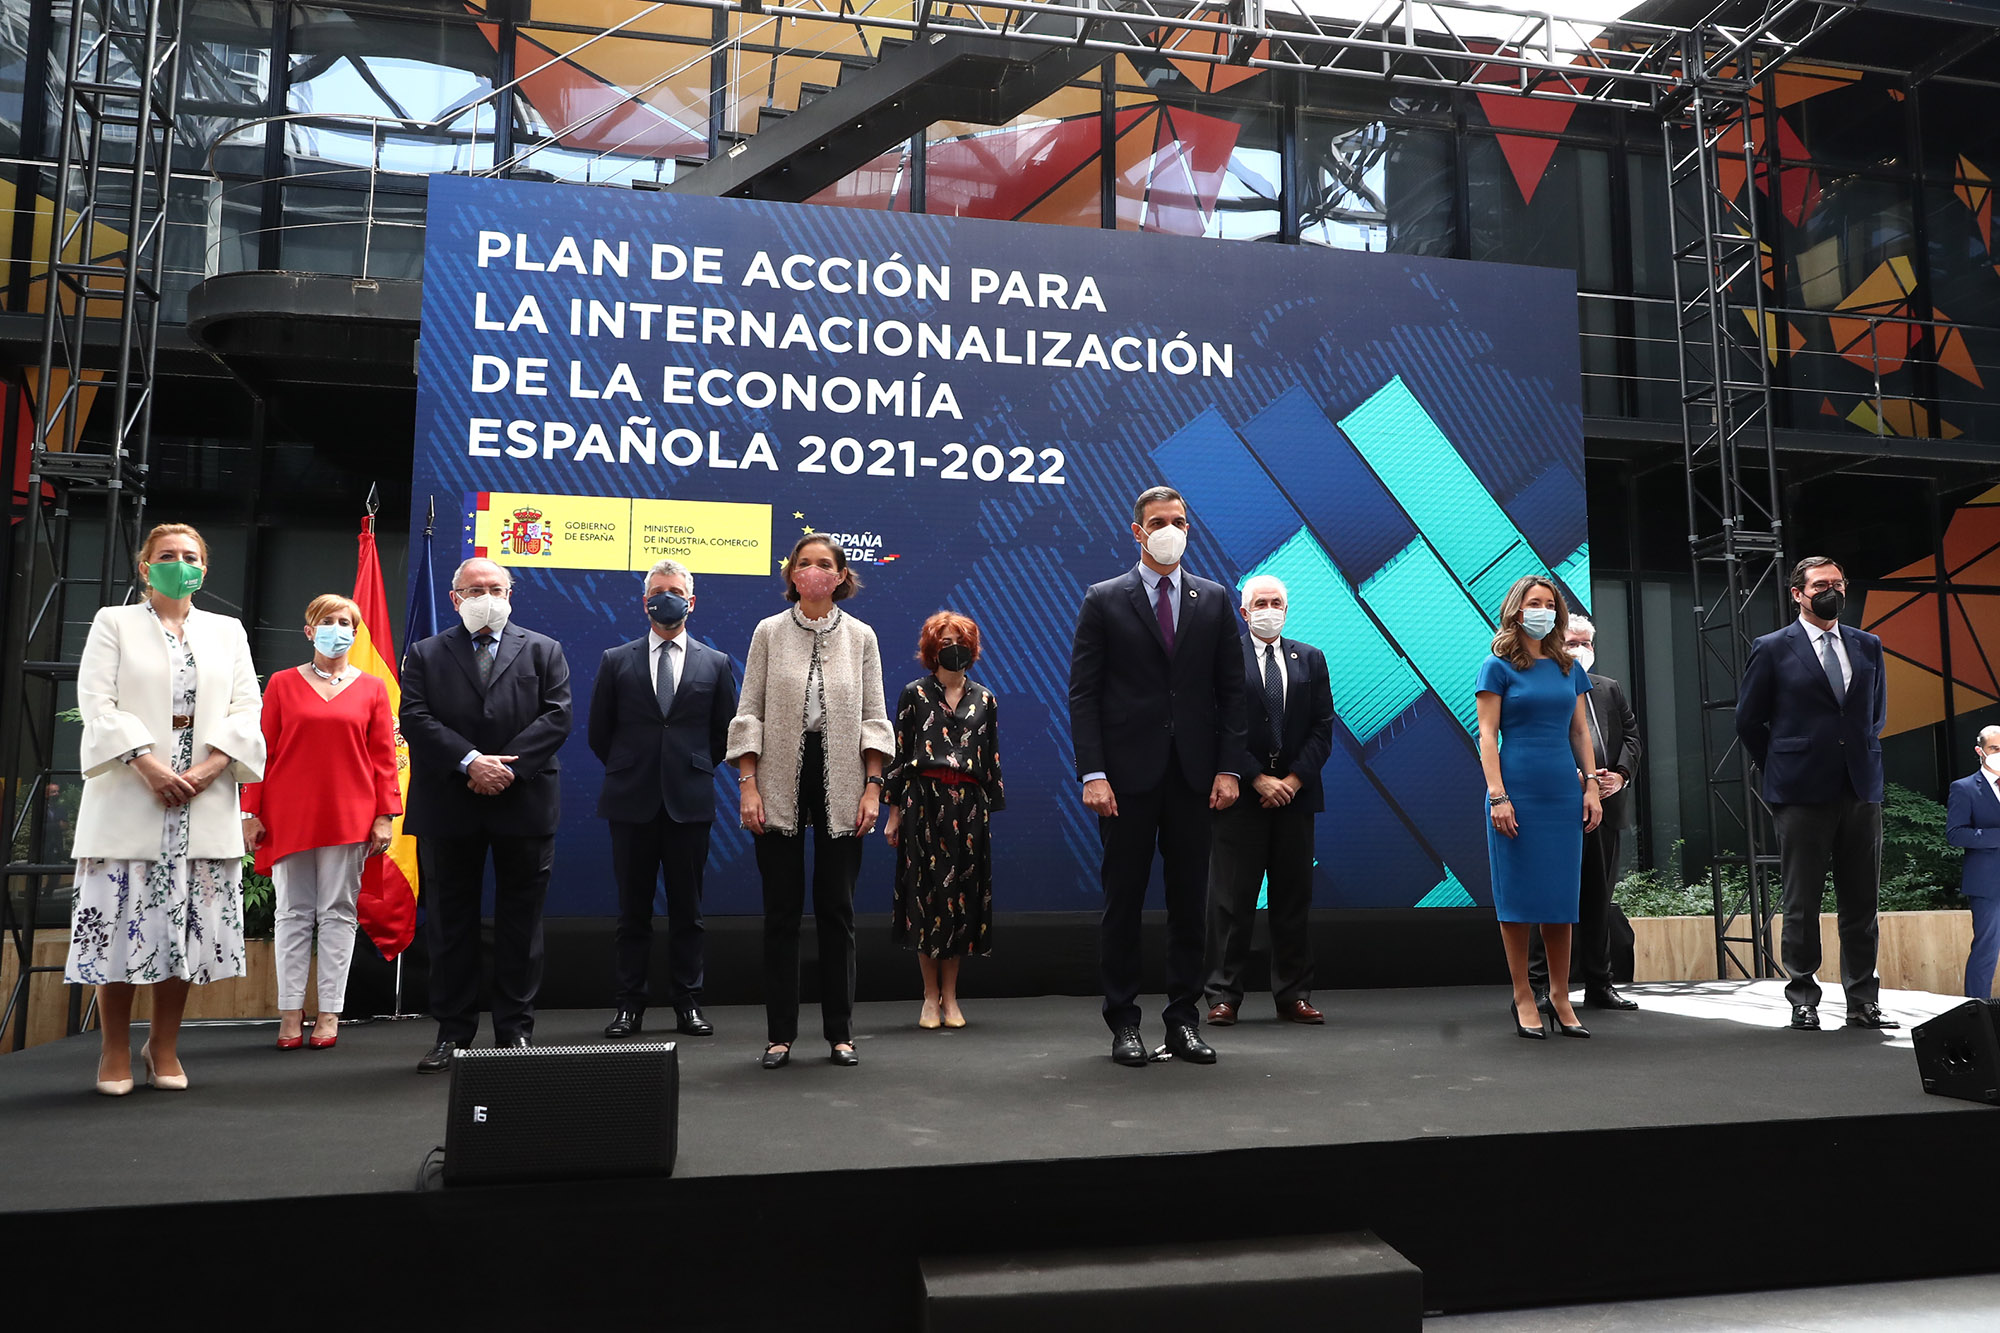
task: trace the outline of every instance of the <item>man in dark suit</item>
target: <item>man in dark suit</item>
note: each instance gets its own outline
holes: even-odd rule
[[[1244,584],[1240,611],[1251,632],[1242,639],[1248,746],[1234,764],[1250,788],[1235,804],[1215,816],[1209,875],[1209,918],[1205,960],[1207,1021],[1216,1027],[1235,1024],[1243,997],[1242,974],[1247,961],[1259,890],[1268,880],[1267,915],[1271,945],[1272,992],[1280,1019],[1307,1024],[1322,1024],[1324,1015],[1311,1004],[1313,969],[1309,935],[1315,815],[1324,808],[1321,771],[1331,751],[1334,715],[1327,662],[1318,648],[1280,635],[1288,610],[1288,591],[1280,579],[1262,574]]]
[[[1965,849],[1961,890],[1971,903],[1973,934],[1964,981],[1964,995],[1979,999],[1989,999],[1996,966],[2000,966],[2000,725],[1981,729],[1974,749],[1981,766],[1977,772],[1953,782],[1948,795],[1948,842]]]
[[[491,855],[495,884],[492,1014],[496,1046],[526,1046],[532,1035],[534,1002],[543,968],[542,915],[560,812],[558,750],[571,729],[570,673],[562,649],[553,639],[511,624],[511,575],[490,559],[465,560],[454,575],[450,598],[463,623],[410,646],[402,667],[400,723],[411,753],[411,774],[404,828],[419,839],[432,1014],[439,1022],[437,1045],[418,1063],[419,1072],[441,1072],[477,1032],[481,967],[480,910],[485,863]]]
[[[1886,722],[1886,688],[1880,638],[1838,622],[1847,589],[1842,567],[1828,557],[1812,556],[1799,561],[1790,577],[1790,591],[1800,619],[1755,641],[1745,665],[1736,708],[1736,731],[1762,775],[1761,794],[1771,808],[1779,837],[1784,923],[1781,957],[1794,1030],[1818,1030],[1820,989],[1814,975],[1821,962],[1819,906],[1830,867],[1837,901],[1842,978],[1849,1027],[1896,1028],[1879,1007],[1877,914],[1882,837],[1883,775],[1879,737]]]
[[[596,814],[608,821],[618,896],[616,1012],[604,1035],[624,1038],[641,1030],[646,1006],[655,885],[665,880],[671,996],[680,1033],[707,1037],[714,1029],[700,1011],[704,973],[704,933],[700,899],[715,804],[714,772],[724,755],[738,694],[730,658],[686,634],[687,617],[696,605],[692,574],[678,562],[662,559],[647,573],[642,597],[651,626],[649,634],[604,652],[593,689],[588,724],[588,745],[606,768]]]
[[[1194,1063],[1214,1063],[1216,1053],[1198,1036],[1211,811],[1226,809],[1238,799],[1238,776],[1230,769],[1244,748],[1243,656],[1225,588],[1180,569],[1189,525],[1185,502],[1173,489],[1161,486],[1144,491],[1135,502],[1131,533],[1141,552],[1137,568],[1087,589],[1073,640],[1069,696],[1071,736],[1085,806],[1099,817],[1105,902],[1099,934],[1104,1018],[1114,1034],[1112,1058],[1122,1065],[1143,1066],[1149,1059],[1140,1037],[1141,915],[1156,845],[1162,857],[1168,924],[1167,1051]]]
[[[1609,923],[1612,893],[1620,861],[1621,831],[1633,824],[1632,801],[1628,790],[1642,756],[1636,718],[1619,681],[1593,672],[1595,624],[1574,611],[1569,617],[1565,646],[1589,675],[1592,688],[1584,697],[1604,815],[1598,825],[1585,833],[1578,923],[1573,936],[1575,967],[1584,981],[1585,1004],[1605,1010],[1637,1010],[1637,1003],[1615,991],[1611,978]],[[1547,957],[1538,926],[1531,930],[1529,972],[1531,987],[1539,998],[1550,993]]]

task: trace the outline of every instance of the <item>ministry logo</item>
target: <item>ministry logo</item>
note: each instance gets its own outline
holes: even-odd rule
[[[500,538],[500,552],[502,556],[537,556],[548,559],[553,557],[553,524],[546,521],[543,510],[530,507],[513,510],[510,521],[503,525]]]

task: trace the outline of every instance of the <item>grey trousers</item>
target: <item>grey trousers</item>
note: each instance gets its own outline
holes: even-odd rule
[[[1820,904],[1827,875],[1831,870],[1836,898],[1842,984],[1848,1011],[1879,1000],[1880,981],[1876,971],[1878,947],[1878,902],[1882,844],[1882,808],[1880,802],[1862,802],[1851,796],[1827,803],[1773,805],[1780,846],[1784,929],[1780,962],[1788,979],[1785,994],[1793,1005],[1818,1006],[1822,991],[1814,975],[1821,964]]]

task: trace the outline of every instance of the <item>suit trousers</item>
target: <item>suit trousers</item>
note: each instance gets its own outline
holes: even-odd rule
[[[336,1016],[342,1011],[357,929],[357,898],[368,844],[361,842],[300,850],[272,864],[275,905],[273,930],[280,1011],[302,1010],[317,933],[319,1011]]]
[[[1139,1025],[1141,1013],[1137,1004],[1142,972],[1141,921],[1156,847],[1162,860],[1168,931],[1166,1024],[1193,1027],[1199,1024],[1212,820],[1207,791],[1195,791],[1185,780],[1177,753],[1170,747],[1162,782],[1149,793],[1115,792],[1119,815],[1098,820],[1102,849],[1101,874],[1104,904],[1100,927],[1100,965],[1105,1023],[1114,1031]]]
[[[1606,821],[1584,835],[1578,921],[1572,932],[1572,977],[1579,977],[1586,990],[1608,989],[1611,985],[1609,915],[1621,852],[1621,831]],[[1547,994],[1550,988],[1549,968],[1540,925],[1531,926],[1529,969],[1531,988],[1538,994]]]
[[[866,840],[851,832],[853,812],[845,812],[835,824],[826,807],[823,739],[808,732],[801,767],[798,808],[802,822],[810,822],[814,854],[812,893],[818,951],[819,986],[823,1033],[830,1046],[851,1041],[856,974],[853,898]],[[791,834],[768,832],[754,837],[756,859],[762,880],[764,976],[769,1044],[792,1044],[798,1035],[800,938],[805,891],[805,827]],[[833,837],[831,828],[847,830],[847,837]]]
[[[1213,817],[1212,849],[1209,864],[1207,936],[1204,964],[1207,1003],[1242,1004],[1243,974],[1248,958],[1259,890],[1268,879],[1267,918],[1271,942],[1271,989],[1277,1005],[1312,998],[1313,970],[1309,933],[1315,814],[1301,801],[1271,810],[1262,806],[1246,781],[1239,801]]]
[[[1882,808],[1880,802],[1863,802],[1850,795],[1832,802],[1782,804],[1771,806],[1780,842],[1783,930],[1781,965],[1788,979],[1785,994],[1792,1005],[1818,1006],[1822,991],[1814,975],[1821,964],[1820,903],[1830,868],[1836,897],[1842,983],[1849,1013],[1863,1004],[1879,1002],[1880,979],[1877,974],[1879,882],[1882,844]]]
[[[610,821],[612,864],[618,895],[616,938],[617,1007],[641,1011],[647,1006],[656,886],[664,882],[667,922],[670,998],[678,1014],[700,1005],[704,981],[705,933],[701,906],[704,870],[709,848],[711,823],[679,823],[662,812],[647,822]]]
[[[1973,935],[1965,976],[1964,993],[1968,998],[1989,999],[1996,968],[2000,963],[2000,897],[1968,896],[1973,924]]]
[[[482,884],[487,856],[491,855],[495,882],[491,1013],[496,1043],[532,1035],[534,1002],[543,973],[543,908],[553,860],[554,837],[503,837],[484,835],[451,837],[432,835],[419,838],[426,941],[430,956],[430,1001],[441,1039],[470,1044],[478,1029],[482,956],[480,936]]]

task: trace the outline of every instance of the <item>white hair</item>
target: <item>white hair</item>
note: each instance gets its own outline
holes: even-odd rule
[[[511,572],[489,557],[477,556],[465,559],[455,570],[451,582],[451,590],[457,591],[465,570],[470,565],[476,563],[490,564],[501,570],[510,592],[513,580]]]
[[[1261,585],[1273,585],[1289,606],[1289,595],[1285,583],[1275,575],[1261,574],[1252,577],[1243,584],[1241,591],[1241,605],[1247,609],[1256,589]]]
[[[1572,612],[1568,619],[1569,628],[1573,631],[1580,628],[1587,633],[1594,643],[1596,628],[1593,621],[1587,616],[1580,613]]]
[[[653,576],[664,575],[685,579],[687,592],[694,592],[694,578],[690,570],[679,562],[669,558],[662,558],[655,563],[644,577],[644,586],[649,586]]]
[[[2000,724],[1993,724],[1982,728],[1977,735],[1975,745],[1986,745],[1989,734],[2000,732]]]

